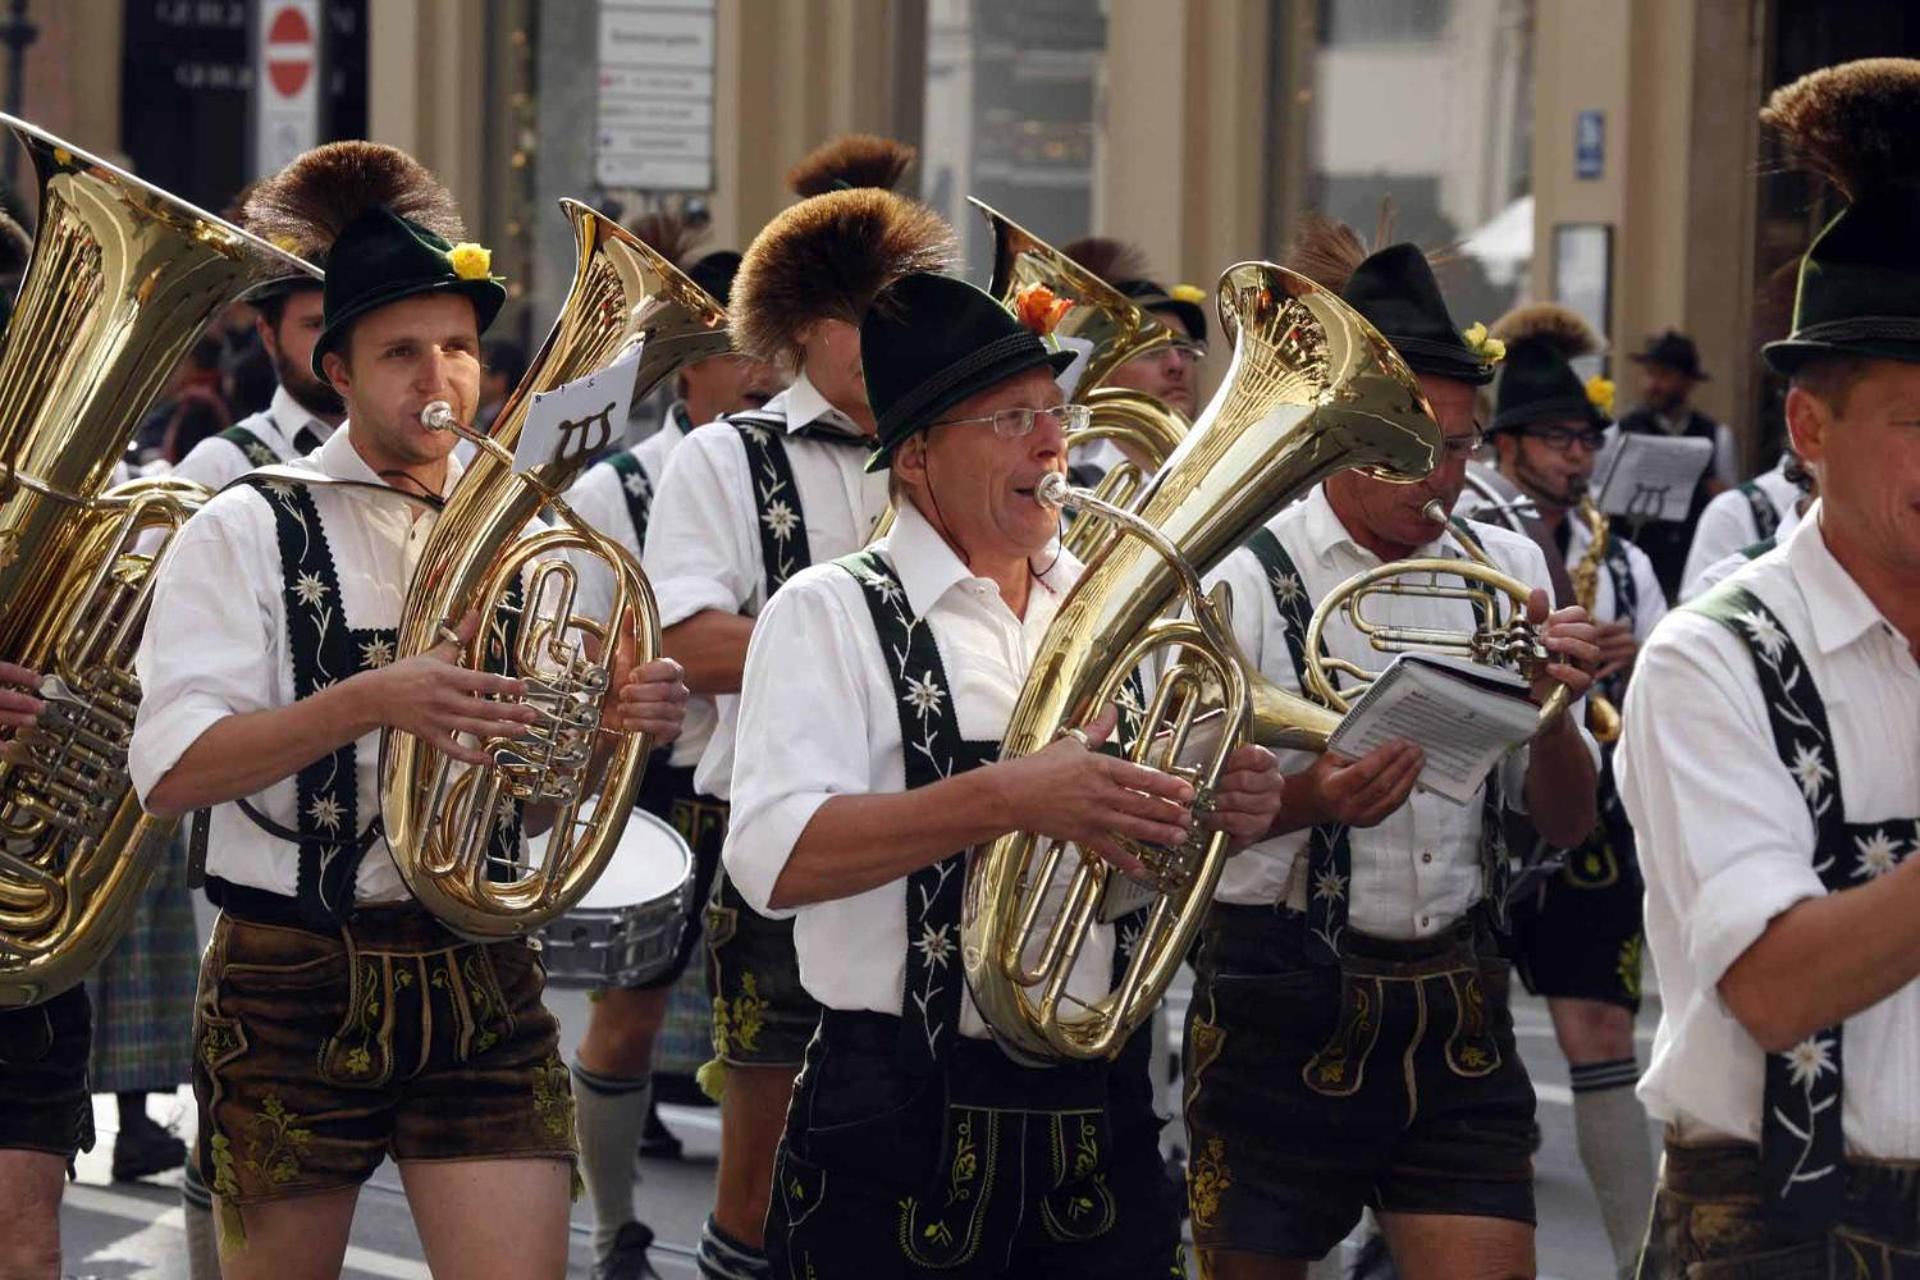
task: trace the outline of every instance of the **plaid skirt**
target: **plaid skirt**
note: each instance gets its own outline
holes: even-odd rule
[[[169,1091],[189,1081],[195,996],[200,960],[191,893],[187,885],[184,832],[172,841],[151,885],[136,908],[130,929],[87,982],[94,1008],[94,1032],[90,1065],[91,1086],[96,1092]]]

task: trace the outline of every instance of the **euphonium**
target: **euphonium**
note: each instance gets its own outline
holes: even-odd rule
[[[638,350],[632,396],[639,399],[682,366],[729,350],[724,312],[711,297],[636,237],[581,203],[561,200],[576,234],[578,271],[560,316],[487,437],[458,426],[444,401],[429,405],[422,418],[430,428],[455,430],[479,449],[444,508],[416,567],[402,616],[397,651],[403,657],[431,650],[469,613],[478,610],[483,626],[458,654],[462,665],[480,668],[490,644],[505,649],[506,674],[527,682],[526,702],[544,715],[522,735],[483,744],[493,763],[467,768],[416,735],[389,729],[381,742],[381,789],[386,838],[405,883],[422,904],[458,934],[481,940],[523,935],[568,910],[593,885],[617,847],[651,745],[645,736],[601,729],[602,707],[618,693],[611,686],[612,655],[623,634],[633,634],[636,662],[650,661],[659,654],[658,610],[636,559],[568,510],[562,495],[579,472],[621,429],[606,410],[565,430],[551,457],[518,471],[513,460],[535,396],[600,371]],[[552,806],[556,816],[539,865],[495,851],[491,833],[507,806]],[[615,583],[610,611],[597,620],[573,612],[576,555],[603,560]],[[590,760],[603,736],[612,738],[599,803],[586,807]],[[559,514],[559,526],[526,536],[543,506]],[[497,619],[518,614],[518,637],[499,637]],[[508,589],[518,581],[524,596],[513,605]]]
[[[1611,536],[1609,519],[1588,494],[1582,493],[1574,512],[1588,527],[1590,538],[1589,544],[1582,557],[1569,571],[1577,604],[1591,615],[1596,601],[1599,573],[1607,552]],[[1595,690],[1588,697],[1588,727],[1598,742],[1609,743],[1616,741],[1621,733],[1620,713],[1610,698]]]
[[[1203,809],[1231,751],[1249,740],[1308,747],[1325,744],[1340,716],[1254,677],[1231,636],[1225,599],[1202,594],[1199,578],[1294,497],[1333,472],[1360,465],[1412,480],[1432,470],[1443,439],[1415,378],[1385,339],[1332,292],[1272,264],[1246,262],[1221,277],[1217,308],[1235,351],[1224,384],[1130,509],[1068,489],[1063,476],[1042,485],[1044,499],[1081,506],[1117,524],[1064,602],[1042,642],[1002,743],[1007,759],[1037,752],[1117,698],[1129,675],[1152,653],[1172,649],[1178,658],[1157,683],[1143,732],[1127,747],[1132,758],[1191,778]],[[1011,833],[973,852],[964,899],[962,952],[973,1000],[1009,1052],[1035,1060],[1111,1058],[1151,1012],[1185,956],[1210,904],[1228,838],[1199,828],[1180,850],[1137,849],[1155,881],[1151,910],[1119,986],[1088,1008],[1072,1005],[1066,983],[1115,873],[1102,861],[1085,854],[1067,877],[1056,915],[1042,925],[1064,849],[1027,833]],[[1217,728],[1197,765],[1187,761],[1189,732],[1205,714]],[[1167,616],[1184,602],[1191,619]]]
[[[1125,362],[1167,346],[1174,339],[1169,331],[1131,299],[1039,237],[976,198],[968,199],[988,220],[995,238],[995,258],[990,292],[1011,310],[1022,288],[1042,284],[1056,297],[1073,304],[1053,332],[1058,339],[1090,345],[1072,400],[1092,408],[1091,424],[1069,436],[1069,448],[1112,439],[1127,459],[1111,468],[1092,492],[1115,506],[1127,506],[1185,436],[1189,426],[1181,412],[1138,390],[1105,385],[1107,378]],[[1086,561],[1110,530],[1101,521],[1075,521],[1067,530],[1062,545]]]
[[[114,467],[170,372],[206,323],[257,282],[314,269],[258,239],[15,118],[0,119],[34,160],[40,186],[40,226],[0,354],[0,656],[43,672],[44,714],[11,761],[0,761],[0,1008],[37,1003],[69,987],[97,965],[124,929],[175,824],[144,816],[128,780],[126,755],[140,694],[132,660],[147,610],[156,555],[129,550],[147,530],[176,530],[207,495],[200,486],[160,478],[107,488]]]

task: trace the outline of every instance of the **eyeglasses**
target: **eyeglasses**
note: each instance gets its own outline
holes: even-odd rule
[[[1014,408],[999,410],[993,414],[967,418],[939,420],[929,425],[954,425],[984,422],[992,424],[996,436],[1003,439],[1014,439],[1024,437],[1032,433],[1037,417],[1052,417],[1068,433],[1083,430],[1090,424],[1091,406],[1071,404],[1050,409]]]
[[[1471,459],[1480,449],[1484,443],[1484,435],[1480,428],[1476,427],[1471,434],[1464,436],[1450,436],[1443,438],[1442,451],[1445,461],[1450,462]]]
[[[1199,361],[1205,357],[1208,349],[1205,343],[1189,339],[1176,338],[1151,353],[1159,356],[1176,355],[1188,361]]]
[[[1566,452],[1573,443],[1578,442],[1591,452],[1597,452],[1603,448],[1606,438],[1604,430],[1597,428],[1578,429],[1561,426],[1531,427],[1523,429],[1523,436],[1544,442],[1557,451]]]

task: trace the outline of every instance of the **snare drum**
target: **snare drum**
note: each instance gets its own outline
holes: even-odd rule
[[[668,823],[638,808],[631,813],[617,849],[601,876],[572,911],[548,924],[540,934],[549,983],[561,986],[632,988],[659,976],[670,967],[689,917],[693,862],[688,846]],[[536,865],[545,848],[543,836],[528,840]]]

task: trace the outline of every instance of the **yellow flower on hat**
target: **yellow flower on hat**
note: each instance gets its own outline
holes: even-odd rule
[[[1462,338],[1472,354],[1487,364],[1497,364],[1505,358],[1506,344],[1500,339],[1490,336],[1487,327],[1484,323],[1477,322],[1462,332]]]
[[[1191,284],[1175,284],[1169,291],[1169,298],[1173,301],[1198,305],[1204,302],[1206,298],[1205,291]]]
[[[1585,382],[1585,392],[1590,402],[1602,414],[1609,418],[1613,416],[1615,393],[1615,385],[1612,380],[1596,374]]]
[[[448,253],[449,262],[456,276],[464,280],[485,280],[490,276],[491,256],[490,250],[484,246],[473,242],[463,242],[454,246]]]

